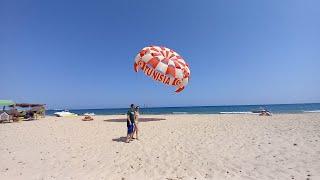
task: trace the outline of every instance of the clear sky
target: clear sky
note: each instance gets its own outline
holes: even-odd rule
[[[9,99],[20,102],[46,103],[49,108],[84,108],[127,107],[129,103],[145,104],[149,106],[171,106],[288,103],[320,102],[320,0],[267,0],[263,1],[249,0],[206,0],[201,1],[173,0],[152,1],[148,0],[69,1],[65,0],[44,1],[40,0],[0,0],[0,99]],[[139,50],[147,45],[164,45],[177,51],[189,63],[191,71],[191,81],[183,92],[179,94],[174,93],[175,88],[154,81],[140,72],[136,74],[133,70],[133,61]]]

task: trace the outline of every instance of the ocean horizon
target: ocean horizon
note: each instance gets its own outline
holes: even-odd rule
[[[257,110],[266,109],[273,113],[277,114],[284,113],[307,113],[320,112],[320,103],[299,103],[295,104],[268,104],[246,105],[230,105],[208,106],[188,106],[166,107],[146,107],[140,106],[140,110],[141,114],[253,114],[252,110],[253,111]],[[89,109],[67,109],[71,112],[81,115],[85,113],[94,113],[97,115],[114,115],[125,114],[129,108],[91,108]],[[47,110],[47,115],[52,115],[56,112],[62,111],[63,109]]]

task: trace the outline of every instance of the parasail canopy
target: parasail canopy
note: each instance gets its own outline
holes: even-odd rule
[[[181,92],[189,82],[190,72],[189,66],[181,56],[177,53],[171,49],[165,47],[155,46],[149,46],[142,49],[137,55],[135,59],[134,69],[137,73],[140,68],[147,76],[152,78],[157,81],[161,82],[168,85],[174,86],[177,88],[175,92]]]

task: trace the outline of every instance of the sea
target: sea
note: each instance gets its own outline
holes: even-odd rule
[[[140,107],[140,114],[199,114],[255,114],[251,111],[255,111],[265,109],[269,111],[274,114],[289,113],[320,113],[320,103],[308,103],[306,104],[276,104],[254,105],[237,105],[215,106],[197,106],[175,107]],[[70,112],[75,113],[79,115],[83,115],[85,113],[93,113],[97,115],[118,115],[127,113],[128,108],[106,108],[104,109],[69,109]],[[57,109],[55,110],[47,110],[46,113],[48,115],[52,115],[56,112],[63,111]]]

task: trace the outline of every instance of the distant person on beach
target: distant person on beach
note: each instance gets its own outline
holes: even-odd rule
[[[126,142],[129,143],[131,139],[132,141],[134,131],[135,121],[135,111],[134,104],[132,104],[131,103],[130,108],[127,113],[127,135]]]
[[[139,127],[138,123],[139,125],[139,114],[140,116],[139,112],[139,108],[140,110],[139,106],[136,106],[134,114],[135,122],[135,126],[133,135],[134,134],[136,134],[136,139],[139,140],[138,136],[138,132],[140,131]]]

